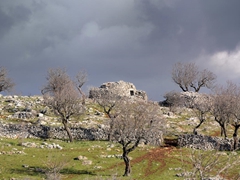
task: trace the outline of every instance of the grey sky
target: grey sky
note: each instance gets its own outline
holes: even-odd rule
[[[88,81],[85,90],[92,86],[98,86],[105,82],[122,80],[134,83],[138,89],[145,90],[151,100],[160,100],[165,93],[172,90],[181,90],[171,81],[171,70],[174,63],[180,61],[193,61],[202,68],[207,68],[215,73],[218,78],[218,83],[224,83],[227,79],[237,81],[240,76],[240,0],[234,0],[129,0],[20,0],[1,0],[0,5],[0,47],[1,61],[0,65],[7,68],[10,76],[16,83],[15,94],[30,95],[40,94],[40,90],[44,83],[48,68],[65,68],[73,76],[80,70],[85,70],[88,74]]]

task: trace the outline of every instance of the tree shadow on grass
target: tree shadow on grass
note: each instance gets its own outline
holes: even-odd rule
[[[41,177],[46,173],[40,168],[31,167],[27,168],[19,168],[11,169],[11,173],[22,175],[32,176],[33,177],[37,177],[41,176]]]
[[[61,170],[60,173],[63,174],[76,174],[81,175],[82,174],[95,176],[96,174],[95,175],[94,171],[83,170],[79,170],[71,168],[65,168]]]
[[[29,167],[27,168],[23,168],[11,169],[11,172],[17,174],[33,176],[43,176],[47,171],[47,169],[46,168],[34,167]],[[96,175],[93,171],[83,170],[79,170],[71,168],[63,168],[60,172],[60,174],[65,175],[71,174],[86,175],[90,175],[94,176]]]

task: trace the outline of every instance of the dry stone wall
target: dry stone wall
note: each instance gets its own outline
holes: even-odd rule
[[[178,138],[178,145],[181,147],[189,147],[197,149],[208,150],[213,150],[228,151],[232,150],[233,140],[231,139],[225,139],[218,137],[207,136],[199,135],[187,134],[183,134],[185,135],[180,135]],[[238,144],[238,148],[240,148],[239,143]]]
[[[60,139],[67,140],[68,138],[67,134],[64,128],[62,127],[52,127],[41,125],[23,124],[25,125],[15,124],[0,124],[0,137],[15,138],[41,138],[46,139],[50,138],[55,139]],[[70,128],[72,134],[75,140],[107,140],[107,135],[106,130],[100,127],[98,128],[92,128],[88,129],[86,128],[77,127],[73,128]]]
[[[15,138],[35,138],[50,139],[48,138],[57,139],[68,140],[67,133],[63,127],[51,127],[42,125],[22,124],[23,125],[17,124],[4,124],[0,123],[0,137]],[[178,146],[183,147],[188,147],[197,149],[208,150],[213,150],[228,151],[232,150],[232,146],[233,142],[232,139],[225,139],[217,137],[198,135],[188,134],[178,135]],[[97,128],[90,128],[72,127],[70,129],[73,136],[75,140],[108,140],[108,135],[107,130],[101,127]],[[238,148],[240,148],[239,143],[238,144]]]

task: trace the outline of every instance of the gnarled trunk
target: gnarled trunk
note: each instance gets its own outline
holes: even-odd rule
[[[225,140],[227,137],[226,126],[226,122],[224,121],[221,120],[223,119],[217,119],[217,117],[215,117],[215,121],[220,125],[221,131],[221,136],[224,136]]]
[[[131,141],[124,143],[123,139],[121,142],[120,140],[120,144],[124,145],[123,146],[123,155],[122,155],[125,165],[125,172],[123,176],[129,176],[131,172],[130,160],[128,156],[128,154],[134,150],[138,145],[141,139],[142,138],[138,138],[132,147],[128,148],[127,147],[131,142]]]
[[[123,176],[129,176],[131,172],[130,161],[129,156],[128,158],[128,153],[127,152],[123,152],[123,158],[125,165],[125,172]]]
[[[225,123],[223,124],[220,123],[221,129],[221,136],[224,136],[225,140],[227,137],[226,127]]]
[[[233,140],[233,150],[236,150],[238,147],[238,139],[237,135],[239,127],[240,127],[240,125],[236,125],[235,127],[234,125],[234,129]]]
[[[73,138],[70,130],[67,124],[67,120],[62,120],[62,124],[63,122],[64,127],[67,132],[69,139],[70,142],[73,142]]]
[[[204,121],[205,120],[201,120],[199,124],[194,128],[193,133],[193,134],[197,135],[197,130],[201,125]]]

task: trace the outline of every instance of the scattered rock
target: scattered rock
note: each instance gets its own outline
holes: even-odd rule
[[[94,169],[102,169],[102,166],[94,166]]]
[[[27,168],[29,167],[29,165],[23,164],[22,167]]]
[[[91,165],[92,163],[92,161],[90,160],[83,160],[82,163],[82,165]]]
[[[84,156],[81,155],[75,158],[73,159],[76,160],[87,160],[88,158]]]
[[[24,142],[20,144],[25,147],[36,148],[37,146],[37,144],[33,142],[34,143],[30,142]]]
[[[43,113],[39,113],[38,112],[37,117],[41,118],[45,115]]]
[[[49,144],[45,142],[44,141],[41,145],[35,144],[37,143],[28,142],[24,142],[20,144],[23,145],[21,146],[32,148],[39,148],[44,149],[42,148],[53,149],[61,149],[59,150],[63,149],[60,145],[53,143],[54,144]]]
[[[189,177],[194,173],[190,172],[184,172],[176,174],[177,177]]]
[[[27,112],[23,111],[24,112],[17,112],[11,116],[14,118],[23,119],[29,119],[33,117],[32,113],[31,112]]]

